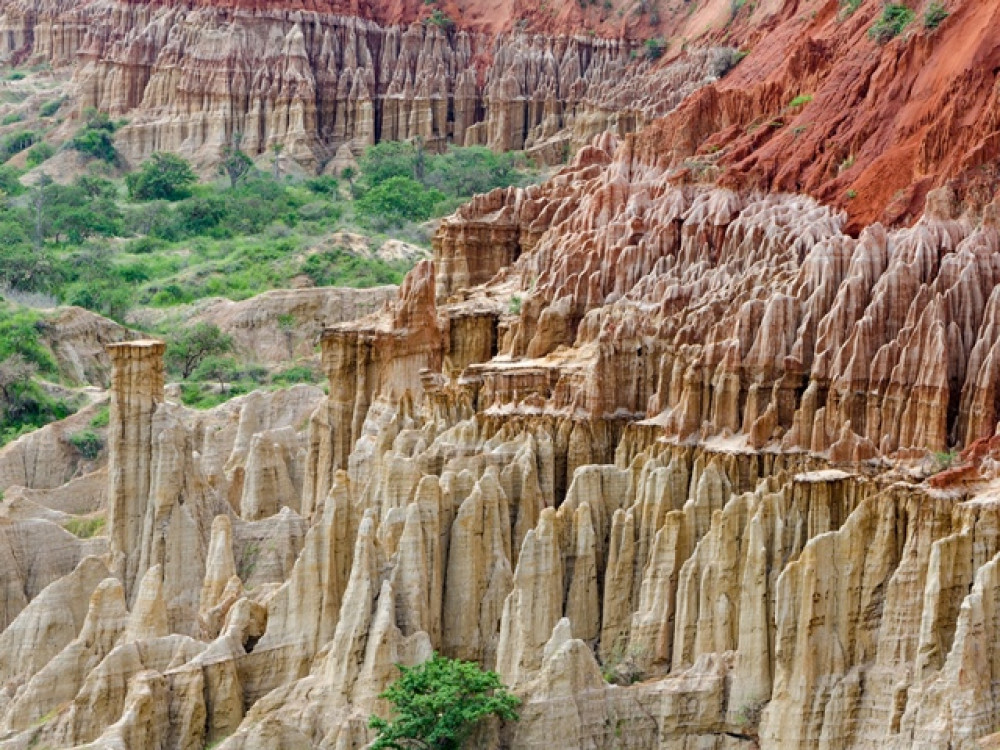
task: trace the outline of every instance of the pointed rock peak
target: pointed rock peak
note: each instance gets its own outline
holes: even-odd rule
[[[109,651],[111,646],[125,628],[128,615],[122,583],[117,578],[107,578],[99,584],[90,598],[89,607],[80,635],[80,639],[89,648],[99,643],[102,653]]]
[[[553,629],[552,634],[549,640],[545,645],[543,652],[543,662],[547,662],[568,642],[572,639],[572,628],[569,618],[563,617],[558,621]]]
[[[155,565],[147,570],[139,585],[124,637],[126,641],[135,641],[166,636],[169,632],[166,604],[163,595],[163,574],[161,565]]]

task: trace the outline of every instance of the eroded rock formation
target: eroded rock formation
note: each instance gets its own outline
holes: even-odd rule
[[[284,155],[311,169],[336,168],[343,148],[357,152],[376,141],[414,139],[435,150],[450,142],[460,145],[486,145],[499,150],[524,149],[545,163],[559,163],[569,151],[607,128],[623,134],[678,104],[686,94],[725,72],[734,63],[732,49],[697,54],[654,75],[637,42],[581,35],[537,35],[511,29],[496,34],[475,29],[475,22],[458,28],[429,22],[389,25],[332,8],[262,8],[83,2],[56,5],[11,2],[0,8],[1,58],[77,64],[75,104],[129,117],[117,137],[119,149],[134,162],[156,151],[178,151],[204,164],[217,161],[221,150],[239,134],[241,147],[255,157],[281,146]]]
[[[1000,202],[965,183],[945,186],[956,153],[975,153],[974,170],[993,152],[947,138],[912,195],[924,201],[911,226],[868,225],[806,194],[749,191],[738,176],[712,184],[738,157],[754,162],[744,121],[786,106],[787,85],[735,91],[728,81],[688,97],[678,109],[635,135],[602,132],[545,184],[479,196],[440,224],[432,260],[417,264],[393,299],[367,317],[328,326],[320,345],[330,393],[309,387],[252,394],[206,412],[193,412],[165,399],[158,342],[116,343],[108,468],[72,481],[106,482],[106,507],[69,503],[67,486],[19,471],[13,452],[0,453],[6,483],[21,484],[0,509],[0,748],[93,747],[352,748],[369,742],[368,715],[389,710],[378,696],[401,664],[416,664],[436,651],[494,668],[524,700],[521,721],[482,729],[478,747],[846,750],[971,748],[1000,729],[997,604],[1000,599]],[[145,98],[156,76],[182,75],[194,10],[127,6],[149,23],[150,78],[135,89]],[[556,41],[504,35],[490,69],[545,69],[581,53],[618,65],[604,42]],[[528,139],[567,125],[544,97],[525,106],[539,135],[520,130],[511,97],[501,91],[485,119],[463,121],[467,138]],[[472,54],[475,34],[416,28],[394,32],[354,18],[350,23],[413,62],[428,46],[446,56]],[[876,49],[868,97],[881,97],[894,79],[882,67],[931,50],[981,16],[962,5],[936,38],[925,30]],[[322,28],[299,20],[282,32],[276,72],[309,86],[306,63]],[[782,79],[832,86],[838,63],[793,47]],[[678,169],[706,136],[732,129],[711,181]],[[81,540],[61,527],[76,513],[107,514],[107,534]],[[433,135],[437,103],[390,124]],[[828,29],[836,9],[828,4],[793,28]],[[881,125],[857,140],[862,170],[879,162],[866,147]],[[176,36],[157,43],[165,13],[178,13]],[[792,34],[785,6],[773,13],[775,34]],[[810,169],[791,159],[809,191],[822,192]],[[794,187],[765,174],[757,187]],[[226,133],[224,116],[198,132]],[[505,58],[503,43],[534,49]],[[37,442],[39,457],[59,427]]]

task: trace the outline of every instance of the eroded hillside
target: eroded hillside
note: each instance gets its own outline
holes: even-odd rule
[[[108,467],[85,475],[57,453],[57,425],[0,451],[0,463],[31,454],[43,468],[7,482],[1,539],[0,747],[362,748],[372,740],[368,716],[389,711],[379,694],[398,672],[437,651],[494,669],[524,701],[519,722],[482,725],[473,745],[488,748],[633,748],[970,749],[1000,730],[1000,298],[1000,209],[992,171],[996,105],[992,3],[955,3],[932,29],[919,14],[888,40],[868,34],[883,10],[872,2],[732,5],[728,22],[703,32],[708,43],[752,49],[727,76],[687,93],[635,132],[600,132],[547,182],[480,194],[439,225],[432,251],[381,310],[325,328],[321,356],[329,386],[257,392],[200,413],[175,404],[164,384],[162,343],[148,340],[113,343]],[[723,52],[685,53],[673,60],[624,62],[639,80],[683,91],[680,69]],[[105,518],[103,534],[80,534],[79,518]],[[400,33],[441,41],[446,35],[424,25]]]

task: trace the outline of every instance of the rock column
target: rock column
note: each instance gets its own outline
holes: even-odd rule
[[[110,415],[109,448],[109,526],[112,569],[122,579],[129,602],[137,579],[144,519],[149,498],[151,472],[153,415],[164,398],[163,356],[165,344],[154,340],[141,340],[109,345],[107,349],[113,363],[112,391]]]

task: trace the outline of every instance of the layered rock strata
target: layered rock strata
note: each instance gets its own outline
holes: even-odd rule
[[[355,150],[382,140],[418,140],[431,150],[446,144],[486,145],[499,150],[525,149],[547,163],[560,162],[568,151],[608,127],[622,134],[677,104],[688,93],[724,72],[732,63],[732,52],[703,53],[654,76],[633,43],[586,36],[537,36],[519,32],[485,34],[426,23],[391,25],[321,10],[256,9],[86,2],[42,6],[12,2],[2,8],[0,58],[77,64],[77,105],[129,117],[116,139],[121,151],[135,162],[155,151],[178,151],[201,162],[213,162],[238,133],[242,149],[254,157],[280,146],[285,156],[311,168],[324,168],[343,147]]]

